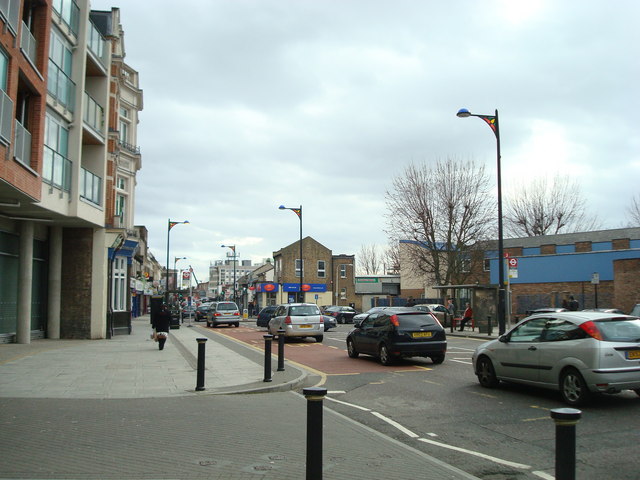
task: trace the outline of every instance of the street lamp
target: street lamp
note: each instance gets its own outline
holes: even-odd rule
[[[236,296],[236,245],[221,245],[221,248],[230,248],[233,252],[233,301],[237,303]]]
[[[188,257],[174,257],[174,286],[177,290],[178,281],[178,277],[177,273],[176,266],[178,260],[186,259]]]
[[[499,277],[498,300],[498,319],[499,335],[505,334],[505,295],[504,256],[503,227],[502,202],[501,179],[501,161],[500,140],[498,110],[495,110],[495,115],[486,115],[472,114],[468,109],[462,108],[457,113],[457,117],[464,118],[472,116],[480,118],[491,128],[495,135],[497,147],[497,187],[498,209],[498,269]]]
[[[299,294],[299,300],[301,303],[304,302],[303,281],[303,257],[302,234],[302,205],[298,208],[285,207],[284,205],[280,205],[279,208],[280,210],[288,209],[292,211],[299,217],[300,229],[299,241],[300,259],[300,271]],[[295,265],[294,268],[295,271]]]
[[[345,279],[346,277],[346,267],[348,266],[352,266],[353,268],[353,264],[340,264],[337,267],[336,271],[336,275],[335,292],[336,301],[335,305],[337,306],[339,305],[338,288],[338,283],[340,267],[343,265],[345,265]]]
[[[184,221],[171,221],[171,219],[168,219],[167,242],[166,266],[165,289],[165,303],[169,304],[169,263],[170,241],[170,232],[172,228],[176,225],[181,224],[187,224],[190,222],[186,220]]]

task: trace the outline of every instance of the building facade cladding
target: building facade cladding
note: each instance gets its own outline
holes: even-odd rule
[[[105,213],[107,206],[107,147],[110,92],[111,49],[91,18],[89,0],[46,0],[35,2],[13,1],[0,3],[0,20],[4,25],[0,33],[0,75],[5,68],[6,77],[0,80],[0,153],[6,161],[0,162],[0,237],[0,252],[12,251],[15,241],[21,246],[17,255],[0,255],[0,267],[6,280],[18,286],[14,289],[2,290],[0,302],[8,313],[0,326],[0,335],[6,341],[29,343],[32,337],[45,335],[51,338],[103,338],[108,335],[107,323],[108,297],[110,284],[108,254],[115,241],[105,230]]]

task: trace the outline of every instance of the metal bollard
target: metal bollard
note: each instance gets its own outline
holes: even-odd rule
[[[265,347],[264,370],[264,377],[263,382],[272,382],[271,373],[271,350],[273,335],[267,334],[263,336],[265,340]]]
[[[487,326],[488,335],[490,336],[492,335],[492,331],[491,316],[487,316],[488,328]]]
[[[285,334],[285,330],[279,328],[278,333],[278,364],[277,371],[285,371],[284,364],[284,352]]]
[[[303,388],[303,393],[307,401],[307,434],[306,457],[306,480],[322,480],[323,430],[323,400],[327,392],[327,388],[315,387]]]
[[[581,410],[570,408],[560,408],[551,410],[550,415],[554,421],[556,426],[555,467],[555,476],[556,480],[575,480],[576,448],[576,437],[575,433],[576,425],[580,419],[582,414]]]
[[[197,391],[201,391],[205,390],[204,386],[205,380],[204,381],[205,376],[204,372],[205,368],[205,350],[207,338],[197,338],[198,346],[197,371],[197,382],[195,390]]]

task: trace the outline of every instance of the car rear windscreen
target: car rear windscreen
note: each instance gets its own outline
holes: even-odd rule
[[[426,327],[436,325],[436,321],[431,315],[417,314],[401,314],[397,316],[400,324],[400,328],[404,328],[408,329]]]
[[[640,342],[640,319],[612,319],[610,320],[599,320],[595,322],[598,328],[602,334],[605,341],[618,342]]]
[[[290,308],[289,314],[293,316],[301,316],[320,315],[319,309],[314,306],[294,306]]]
[[[222,310],[229,311],[238,310],[237,304],[233,303],[219,303],[217,306],[217,310]]]

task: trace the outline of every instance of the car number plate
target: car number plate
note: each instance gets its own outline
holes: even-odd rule
[[[299,328],[312,328],[312,325],[308,324],[304,324],[306,325],[299,325]]]
[[[412,335],[413,338],[419,338],[428,337],[432,337],[432,332],[413,332]]]
[[[631,350],[627,352],[627,358],[630,359],[640,359],[640,350]]]

